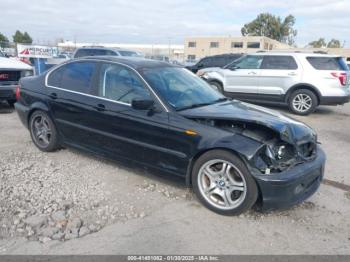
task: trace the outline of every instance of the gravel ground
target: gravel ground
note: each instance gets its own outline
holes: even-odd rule
[[[306,254],[316,252],[327,254],[350,254],[350,192],[326,185],[323,185],[318,193],[304,203],[289,210],[272,212],[264,214],[252,211],[238,217],[229,218],[216,215],[200,205],[190,191],[177,181],[167,179],[140,169],[135,169],[69,149],[64,149],[54,153],[43,153],[36,149],[32,143],[28,132],[21,124],[15,112],[4,104],[0,105],[0,254],[82,254],[97,253],[101,254],[130,253],[221,253],[264,254],[275,253]],[[310,117],[297,117],[315,128],[327,154],[326,178],[350,186],[350,158],[348,153],[350,149],[350,104],[343,107],[323,107]],[[227,239],[219,248],[209,243],[222,238]]]

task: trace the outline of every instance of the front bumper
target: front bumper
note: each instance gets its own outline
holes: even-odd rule
[[[1,85],[0,83],[0,99],[7,100],[15,100],[16,98],[15,94],[16,86],[17,85]]]
[[[312,161],[298,165],[289,170],[277,174],[269,175],[255,175],[254,177],[257,183],[261,193],[261,207],[264,211],[276,209],[285,209],[301,202],[308,198],[316,192],[320,185],[323,178],[326,158],[325,154],[319,146],[317,152],[317,157]]]

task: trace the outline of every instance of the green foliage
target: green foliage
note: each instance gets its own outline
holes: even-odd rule
[[[0,34],[0,46],[1,48],[5,48],[9,47],[9,41],[7,37],[1,33]]]
[[[16,43],[20,43],[31,44],[33,41],[29,34],[26,32],[22,33],[21,31],[17,30],[13,36],[13,41]]]
[[[281,42],[290,44],[290,45],[294,44],[294,39],[297,34],[297,30],[294,29],[295,19],[293,15],[289,15],[283,19],[281,17],[273,15],[269,13],[262,13],[257,16],[257,18],[250,22],[246,24],[242,27],[241,32],[243,36],[265,36],[276,40]]]
[[[339,40],[335,39],[332,39],[328,42],[327,47],[330,48],[340,48],[341,46],[341,44]]]
[[[310,46],[314,48],[321,48],[325,47],[330,48],[340,48],[341,46],[340,41],[336,39],[332,39],[327,43],[325,39],[326,38],[320,38],[317,40],[313,41],[309,43]]]

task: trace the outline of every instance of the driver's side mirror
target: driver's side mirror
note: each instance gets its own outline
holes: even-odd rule
[[[154,104],[155,104],[154,100],[148,99],[133,99],[131,103],[132,108],[136,109],[137,110],[149,110],[154,108]]]

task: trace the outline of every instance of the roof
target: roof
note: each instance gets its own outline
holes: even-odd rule
[[[178,67],[162,61],[133,57],[113,56],[91,56],[89,57],[84,57],[76,59],[74,60],[83,60],[87,59],[92,60],[97,60],[101,61],[102,60],[108,62],[108,61],[113,62],[121,63],[133,68],[134,69],[138,70],[146,68],[168,67]]]
[[[318,56],[327,57],[341,57],[338,55],[331,54],[327,54],[316,52],[308,52],[290,51],[271,51],[267,52],[263,51],[263,52],[250,53],[249,55],[263,55],[261,56],[268,55],[279,55],[284,56],[282,55],[302,56],[302,57],[309,56],[315,56],[320,57]]]

